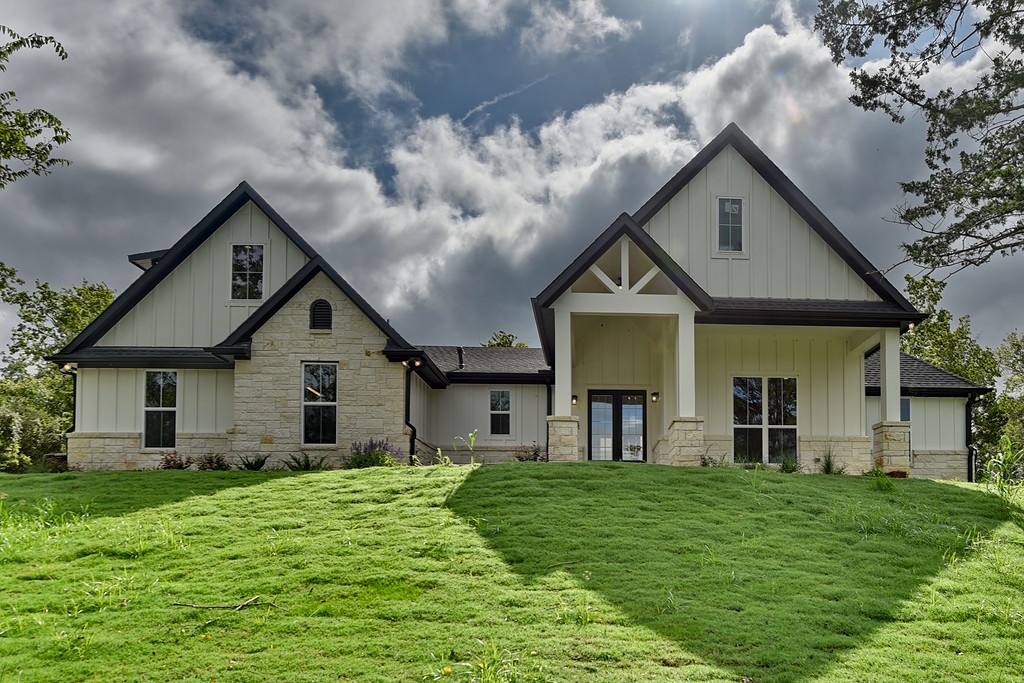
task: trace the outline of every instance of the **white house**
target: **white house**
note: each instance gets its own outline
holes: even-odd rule
[[[129,256],[144,272],[113,304],[52,360],[77,370],[75,427],[68,435],[69,463],[92,468],[152,467],[164,452],[266,454],[278,459],[301,451],[343,458],[353,441],[384,437],[414,453],[449,447],[453,438],[478,429],[477,458],[504,458],[519,445],[537,443],[552,460],[615,460],[696,465],[705,457],[773,464],[792,458],[808,469],[828,451],[855,473],[877,465],[918,475],[968,478],[969,402],[986,389],[899,353],[899,333],[923,317],[733,123],[637,211],[619,217],[533,300],[542,349],[415,346],[395,330],[244,181],[170,249]]]

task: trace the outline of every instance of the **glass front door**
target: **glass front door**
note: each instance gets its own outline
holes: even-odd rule
[[[590,433],[589,459],[594,460],[608,460],[641,462],[646,461],[646,392],[631,390],[593,390],[589,392]]]

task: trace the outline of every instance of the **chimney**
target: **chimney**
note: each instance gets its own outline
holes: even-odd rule
[[[458,369],[461,370],[465,369],[464,352],[464,348],[461,346],[457,347],[458,359]]]

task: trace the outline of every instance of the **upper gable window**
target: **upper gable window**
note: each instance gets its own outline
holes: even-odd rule
[[[332,329],[332,309],[331,304],[327,301],[319,298],[310,305],[310,319],[309,326],[311,330],[328,330]]]
[[[232,248],[231,299],[236,300],[263,300],[264,282],[264,245],[258,244],[234,244]]]
[[[745,254],[744,215],[744,206],[743,199],[732,197],[717,197],[717,253],[722,254]]]

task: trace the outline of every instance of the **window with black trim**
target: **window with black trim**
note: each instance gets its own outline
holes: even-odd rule
[[[733,382],[734,463],[765,463],[780,464],[786,459],[797,460],[797,380],[793,377],[734,377]]]
[[[910,399],[903,397],[900,401],[900,411],[901,415],[900,420],[904,422],[908,422],[911,421],[911,410]]]
[[[315,330],[330,330],[332,327],[332,309],[331,304],[327,301],[319,298],[310,305],[310,317],[309,328]]]
[[[143,446],[147,448],[173,448],[175,444],[176,420],[176,371],[146,371],[145,376],[144,401],[144,423]]]
[[[236,300],[259,300],[263,299],[264,277],[264,246],[260,244],[234,244],[232,248],[231,299]]]
[[[334,363],[303,363],[302,420],[303,444],[337,444],[337,393],[338,365]]]
[[[510,390],[504,389],[499,390],[490,390],[490,435],[510,435]]]
[[[721,253],[741,253],[745,252],[743,221],[743,199],[734,197],[718,197],[717,244],[717,251]]]

